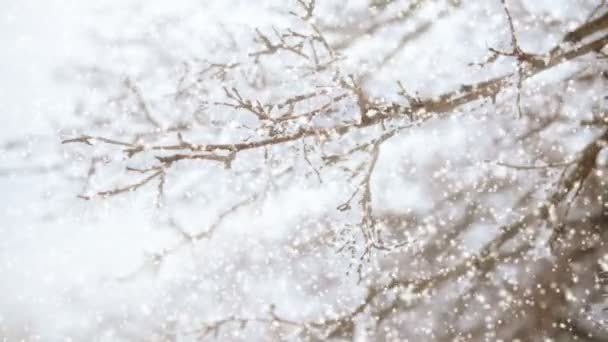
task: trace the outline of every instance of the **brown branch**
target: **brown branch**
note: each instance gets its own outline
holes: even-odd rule
[[[90,200],[94,197],[108,197],[128,192],[131,192],[136,190],[143,186],[152,180],[158,177],[163,177],[165,170],[159,168],[156,172],[138,182],[124,187],[120,187],[112,190],[98,192],[92,196],[80,195],[78,197],[86,200]]]
[[[126,142],[106,138],[86,135],[82,135],[82,136],[75,138],[62,140],[62,144],[75,143],[83,143],[89,145],[93,145],[92,141],[97,140],[109,144],[129,147],[133,147],[133,144]]]
[[[135,97],[137,103],[140,110],[144,116],[151,124],[157,128],[162,129],[162,125],[153,117],[149,108],[141,92],[131,79],[128,78],[124,81],[127,88]]]
[[[303,8],[305,12],[304,15],[299,15],[293,11],[289,12],[291,14],[305,21],[310,20],[308,19],[312,18],[315,7],[315,0],[309,0],[309,3],[304,0],[297,0],[298,4]]]
[[[496,162],[496,165],[515,169],[520,170],[546,169],[551,168],[555,168],[566,167],[573,164],[574,162],[575,161],[570,162],[560,163],[553,163],[542,165],[535,166],[533,165],[516,165],[503,162],[498,161],[500,162]]]
[[[306,162],[314,172],[320,184],[322,184],[323,183],[321,175],[319,171],[312,163],[309,158],[308,153],[307,146],[304,139],[302,139],[302,147],[303,157]]]
[[[433,98],[419,101],[417,108],[407,107],[395,104],[389,105],[397,108],[397,114],[410,115],[416,120],[425,121],[434,117],[440,117],[442,113],[447,113],[465,104],[486,98],[495,98],[502,89],[508,82],[509,74],[478,83],[467,87],[468,91],[464,92],[458,89]],[[319,135],[325,135],[330,132],[342,135],[353,129],[374,125],[387,118],[387,115],[376,115],[365,123],[340,125],[332,128],[324,129],[300,129],[297,133],[257,141],[228,144],[210,144],[202,145],[184,144],[161,146],[154,146],[147,148],[153,150],[189,150],[194,152],[222,150],[235,151],[245,150],[293,141],[301,138]],[[608,34],[600,38],[578,47],[565,51],[559,49],[551,53],[547,62],[541,65],[535,64],[528,66],[523,74],[524,81],[544,71],[589,53],[598,51],[608,44]],[[91,140],[99,140],[107,143],[131,147],[133,144],[105,138],[84,135],[76,138],[64,140],[63,143],[79,142],[91,144]],[[137,146],[142,150],[142,146]]]
[[[177,154],[170,156],[156,157],[160,162],[168,166],[177,161],[187,159],[198,159],[220,161],[225,163],[228,168],[236,152],[285,143],[312,136],[327,136],[344,135],[352,130],[377,124],[388,118],[397,117],[401,115],[409,115],[415,120],[413,124],[422,122],[448,112],[464,104],[489,97],[495,98],[506,84],[510,75],[506,75],[469,86],[465,92],[458,90],[446,93],[438,97],[419,101],[406,107],[395,104],[383,107],[375,107],[381,110],[380,114],[371,117],[367,116],[361,122],[344,124],[329,128],[301,128],[296,132],[290,134],[280,135],[256,141],[225,144],[194,145],[186,142],[181,138],[179,144],[164,146],[147,146],[134,144],[107,138],[84,135],[76,138],[66,139],[61,143],[84,143],[90,145],[96,140],[109,144],[128,147],[125,152],[130,156],[146,150],[167,151],[172,150],[198,152],[211,152],[221,150],[231,152],[228,156],[209,154]],[[608,43],[608,34],[583,45],[562,52],[561,48],[552,50],[546,63],[539,64],[535,63],[527,64],[522,75],[522,82],[526,79],[530,78],[539,73],[562,63],[601,49]],[[126,187],[104,192],[97,194],[104,196],[135,190],[154,178],[159,176],[164,171],[160,170],[141,182]],[[365,103],[360,103],[363,108],[367,108],[367,99],[359,95],[359,101],[363,98]],[[591,29],[581,30],[586,34],[591,34],[597,32]],[[237,92],[233,98],[243,100]],[[566,189],[571,189],[573,184],[565,184]],[[595,30],[604,27],[595,25]],[[357,85],[353,83],[356,91]]]
[[[585,38],[597,32],[608,28],[608,12],[598,18],[583,24],[573,31],[564,36],[563,42],[567,42],[575,43],[581,41]],[[603,5],[605,1],[599,6]]]
[[[263,46],[262,50],[248,54],[248,55],[257,59],[263,55],[271,55],[277,52],[282,50],[290,52],[295,54],[308,60],[310,58],[303,52],[304,44],[304,40],[301,41],[292,45],[288,44],[285,40],[283,36],[276,31],[276,29],[273,29],[275,34],[279,40],[279,43],[272,43],[269,37],[265,35],[258,29],[256,29],[257,39],[256,37],[255,41]]]
[[[255,115],[258,119],[262,121],[267,120],[272,120],[268,113],[262,104],[258,101],[245,100],[240,94],[236,88],[229,89],[225,87],[223,87],[224,92],[227,97],[232,100],[236,102],[236,104],[227,103],[221,102],[217,102],[216,105],[222,105],[230,107],[237,109],[243,109],[248,111]]]
[[[229,155],[223,156],[211,154],[177,154],[165,157],[157,156],[156,159],[162,163],[167,167],[171,166],[175,162],[183,160],[207,160],[216,161],[224,163],[226,168],[230,168],[231,163],[234,159],[235,153],[230,153]]]

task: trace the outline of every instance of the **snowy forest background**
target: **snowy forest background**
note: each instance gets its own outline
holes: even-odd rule
[[[608,173],[608,3],[598,0],[313,0],[45,1],[26,0],[0,3],[0,123],[0,337],[7,341],[450,341],[607,341],[608,314],[603,296],[607,281]]]

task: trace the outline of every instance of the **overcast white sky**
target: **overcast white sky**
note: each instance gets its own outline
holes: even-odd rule
[[[129,233],[117,236],[110,246],[102,235],[94,235],[94,223],[83,225],[81,220],[89,210],[68,197],[75,195],[61,196],[53,184],[57,179],[52,177],[15,175],[0,178],[0,233],[3,237],[0,248],[0,336],[18,337],[21,331],[24,337],[34,330],[44,340],[56,340],[84,330],[96,315],[95,310],[86,315],[65,299],[79,297],[78,293],[71,293],[76,283],[87,284],[87,275],[115,267],[117,262],[127,257],[119,254],[107,265],[90,263],[104,259],[99,257],[129,238]],[[58,72],[76,61],[90,61],[99,50],[93,50],[88,38],[92,29],[111,29],[112,23],[102,9],[120,3],[125,6],[135,1],[98,0],[90,1],[60,0],[22,0],[18,1],[0,1],[0,37],[3,47],[0,51],[0,135],[2,142],[46,136],[49,143],[60,143],[56,130],[73,109],[75,96],[74,88],[56,81]],[[62,207],[64,216],[44,219],[45,212],[50,214]],[[13,157],[0,155],[0,169],[12,166],[2,161]],[[123,227],[112,220],[104,222],[103,227]],[[77,246],[91,245],[91,241],[98,241],[87,251]],[[40,144],[33,143],[33,148],[43,148]]]
[[[2,116],[2,134],[3,138],[20,136],[24,133],[38,133],[49,124],[44,118],[70,108],[72,101],[66,98],[67,94],[54,84],[53,75],[57,68],[83,52],[81,48],[92,8],[88,1],[56,0],[44,1],[32,0],[0,2],[0,40],[3,46],[0,56],[0,109]]]

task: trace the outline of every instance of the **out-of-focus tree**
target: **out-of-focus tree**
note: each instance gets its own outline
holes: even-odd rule
[[[123,282],[137,281],[147,271],[192,258],[197,274],[213,274],[213,278],[196,277],[177,286],[174,295],[204,293],[204,286],[219,286],[224,297],[203,302],[226,304],[221,310],[209,305],[192,309],[191,318],[140,322],[126,333],[145,338],[198,340],[229,339],[423,341],[569,340],[598,341],[607,339],[601,311],[601,274],[607,270],[608,187],[606,183],[608,120],[606,103],[608,15],[604,1],[557,2],[552,6],[570,8],[570,12],[546,10],[535,1],[386,0],[352,1],[299,0],[272,4],[268,21],[250,29],[230,23],[206,26],[199,39],[176,19],[157,22],[166,39],[161,44],[153,30],[122,40],[98,37],[136,55],[139,62],[122,69],[110,64],[82,70],[95,85],[96,94],[84,100],[78,126],[61,137],[66,150],[85,157],[87,181],[80,197],[95,203],[119,196],[153,196],[161,225],[175,235]],[[236,220],[256,211],[272,218],[288,214],[297,219],[266,226],[267,235],[256,249],[243,250],[214,265],[205,264],[205,257],[224,253],[214,245],[226,230],[248,228]],[[290,289],[282,302],[258,303],[255,291],[263,291],[248,280],[289,278]],[[216,218],[199,225],[201,208],[212,208]],[[236,231],[251,240],[256,234]]]

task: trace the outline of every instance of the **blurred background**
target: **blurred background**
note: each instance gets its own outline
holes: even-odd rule
[[[564,217],[565,206],[555,209],[569,227],[584,233],[573,238],[577,245],[554,255],[548,243],[554,222],[529,216],[556,187],[571,168],[523,171],[500,165],[505,159],[519,165],[542,165],[575,159],[604,130],[602,124],[582,125],[604,110],[606,60],[589,55],[550,70],[526,83],[523,118],[517,120],[513,86],[500,94],[497,102],[465,104],[444,120],[433,120],[383,143],[373,179],[373,213],[389,237],[408,242],[405,247],[374,253],[367,260],[341,247],[364,243],[357,234],[363,210],[336,211],[351,196],[358,162],[367,158],[356,154],[341,170],[325,163],[327,156],[378,136],[382,131],[370,129],[325,144],[312,139],[297,147],[238,157],[233,169],[195,164],[178,165],[167,177],[163,202],[159,204],[155,185],[107,198],[80,199],[125,183],[124,152],[103,145],[63,146],[62,140],[84,134],[102,134],[123,141],[135,136],[150,144],[174,142],[179,131],[188,139],[211,138],[223,141],[264,137],[263,125],[248,116],[230,121],[213,103],[227,101],[222,86],[242,88],[245,95],[269,103],[323,87],[338,92],[336,71],[360,76],[365,92],[382,103],[404,103],[397,81],[423,100],[513,71],[517,63],[505,57],[484,67],[471,66],[487,59],[490,46],[508,52],[511,36],[501,1],[317,1],[314,18],[301,23],[301,1],[251,1],[23,0],[0,2],[0,207],[0,336],[7,340],[69,341],[326,340],[527,340],[603,340],[606,332],[601,319],[601,283],[596,275],[607,266],[604,170],[599,163]],[[508,1],[523,50],[542,54],[562,41],[564,34],[605,13],[604,1],[534,1]],[[313,73],[289,54],[255,64],[251,54],[259,50],[259,32],[309,29],[311,23],[325,33],[338,58]],[[421,290],[394,279],[424,278],[477,252],[519,216],[531,229],[522,231],[509,250],[525,244],[524,251],[496,266],[471,266],[471,270]],[[239,65],[225,76],[208,76],[196,97],[203,105],[179,100],[172,93],[193,75],[218,62]],[[129,81],[140,86],[160,124],[156,128],[118,107]],[[358,109],[356,96],[351,96],[317,125],[325,127],[339,116],[347,122]],[[490,276],[477,278],[477,271],[486,267]],[[560,295],[537,294],[558,287]],[[143,158],[133,165],[149,166]]]

